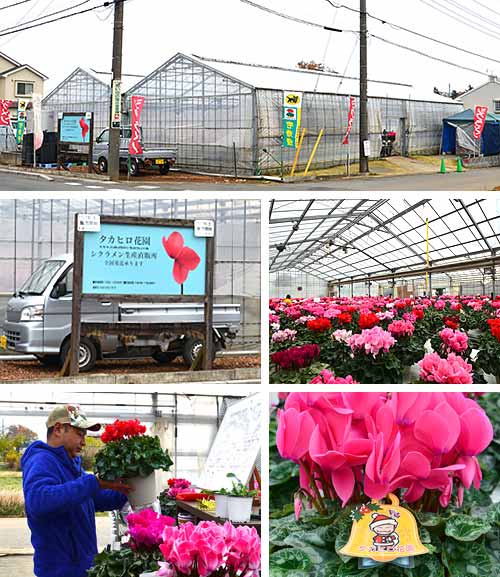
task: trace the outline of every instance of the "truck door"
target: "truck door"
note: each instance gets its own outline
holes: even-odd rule
[[[44,349],[46,353],[59,353],[63,341],[71,332],[72,299],[73,279],[73,267],[71,266],[56,283],[46,301],[44,319]],[[116,305],[110,302],[82,299],[82,320],[89,322],[116,322]]]

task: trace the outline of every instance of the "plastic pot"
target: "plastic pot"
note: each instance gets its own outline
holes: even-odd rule
[[[217,494],[216,492],[215,497],[216,509],[216,513],[217,517],[222,518],[228,518],[228,495],[222,494]]]
[[[157,499],[156,476],[155,471],[147,477],[135,477],[128,479],[129,484],[133,487],[133,490],[129,493],[128,498],[129,503],[133,510],[134,509],[144,507],[153,503]]]
[[[250,521],[252,508],[253,497],[239,497],[230,495],[228,498],[228,517],[230,521],[235,522],[244,523]]]

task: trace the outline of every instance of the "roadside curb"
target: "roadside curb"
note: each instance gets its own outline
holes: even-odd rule
[[[15,174],[25,176],[33,176],[37,178],[41,178],[48,181],[54,181],[54,178],[50,176],[33,171],[24,171],[6,168],[0,168],[0,172],[5,173]]]
[[[62,174],[46,174],[37,170],[27,169],[21,170],[9,167],[5,168],[0,168],[0,172],[16,174],[23,176],[32,176],[44,179],[50,181],[70,179],[80,179],[101,184],[108,184],[119,185],[122,183],[118,181],[112,181],[106,176],[96,174],[80,173],[75,173],[68,171]]]
[[[34,554],[34,550],[31,548],[5,548],[7,549],[0,548],[0,557],[11,556],[31,556]]]
[[[251,381],[260,380],[260,368],[250,367],[245,368],[223,369],[204,371],[165,372],[145,373],[109,374],[97,374],[87,375],[83,374],[76,377],[56,377],[49,379],[40,379],[20,380],[19,383],[62,384],[166,384],[191,383],[229,381]]]

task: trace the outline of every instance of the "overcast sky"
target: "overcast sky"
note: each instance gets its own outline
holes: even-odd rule
[[[294,67],[299,60],[322,62],[338,71],[357,76],[359,67],[357,36],[351,33],[332,33],[279,18],[236,0],[182,0],[178,2],[163,0],[125,0],[124,72],[147,75],[178,51],[211,57]],[[111,8],[103,8],[98,11],[10,36],[0,36],[0,50],[23,63],[28,63],[49,76],[46,93],[79,66],[109,71],[111,66],[112,19]],[[367,0],[369,12],[381,18],[484,55],[500,55],[500,5],[492,0]],[[487,80],[485,76],[449,66],[383,43],[372,38],[369,44],[369,77],[408,83],[431,92],[433,87],[463,89],[470,84],[477,86]],[[254,0],[259,3],[299,18],[348,30],[356,30],[359,26],[359,16],[345,9],[332,7],[326,0]],[[435,44],[369,19],[369,31],[390,40],[480,71],[500,72],[500,65]],[[19,6],[0,11],[0,29],[79,3],[84,0],[31,0]],[[355,8],[359,7],[359,0],[331,0]],[[76,10],[99,4],[99,0],[90,0]],[[0,0],[0,7],[10,5],[15,0]],[[452,20],[453,16],[468,20],[469,25]],[[487,5],[497,12],[483,8]]]

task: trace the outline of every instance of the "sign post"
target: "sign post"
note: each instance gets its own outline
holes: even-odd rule
[[[212,369],[213,348],[213,305],[215,245],[215,226],[213,221],[178,220],[154,218],[76,214],[75,218],[73,298],[72,307],[72,329],[70,355],[70,375],[77,375],[79,371],[78,357],[81,337],[94,331],[122,334],[133,331],[151,335],[160,333],[185,334],[190,332],[204,334],[205,350],[203,369]],[[183,323],[176,326],[168,323],[146,323],[136,324],[123,322],[119,305],[126,302],[143,303],[170,303],[195,302],[204,304],[204,321],[200,323]],[[118,322],[82,322],[82,298],[118,304]]]

